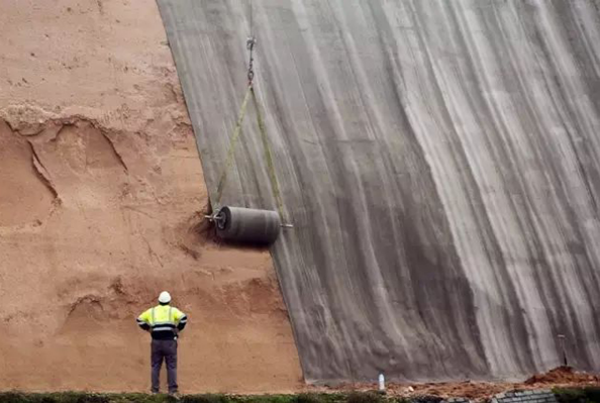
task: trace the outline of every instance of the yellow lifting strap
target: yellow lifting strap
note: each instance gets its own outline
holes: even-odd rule
[[[220,178],[217,189],[216,207],[220,207],[220,205],[228,173],[232,166],[235,152],[235,146],[242,130],[242,125],[246,112],[247,106],[252,90],[252,85],[248,85],[242,104],[229,146],[225,166]]]
[[[277,209],[282,223],[287,223],[284,217],[283,202],[278,181],[276,175],[275,168],[270,145],[260,107],[256,94],[253,87],[251,87],[252,96],[257,118],[257,124],[260,132],[264,150],[264,154],[271,185],[272,192],[277,205]]]
[[[273,158],[261,110],[256,93],[254,89],[252,81],[250,81],[245,94],[229,146],[225,166],[218,183],[215,210],[220,207],[224,189],[226,184],[228,173],[233,165],[236,145],[241,134],[242,126],[246,113],[247,107],[250,97],[252,98],[257,118],[257,125],[260,133],[264,151],[264,158],[266,162],[268,174],[274,199],[275,199],[279,215],[282,222],[286,222],[284,215],[283,202],[278,181],[276,176]]]

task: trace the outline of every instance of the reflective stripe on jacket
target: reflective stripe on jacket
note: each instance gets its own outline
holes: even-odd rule
[[[187,316],[177,308],[169,305],[158,305],[143,312],[137,319],[138,325],[144,329],[151,331],[152,337],[154,339],[172,339],[176,338],[178,331],[183,330],[187,323]]]

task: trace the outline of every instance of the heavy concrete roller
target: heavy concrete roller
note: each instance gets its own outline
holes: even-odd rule
[[[221,239],[240,242],[244,242],[269,245],[273,243],[279,235],[282,224],[279,215],[276,211],[253,209],[248,208],[224,206],[215,213],[212,218],[215,224],[217,234]]]

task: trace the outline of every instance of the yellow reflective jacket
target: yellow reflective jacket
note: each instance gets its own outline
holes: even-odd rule
[[[178,332],[183,330],[187,323],[187,316],[177,308],[169,305],[158,305],[143,312],[137,319],[137,323],[142,329],[150,331],[153,339],[165,340],[176,339]]]

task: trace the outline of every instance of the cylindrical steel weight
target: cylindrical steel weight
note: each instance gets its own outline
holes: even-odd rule
[[[216,221],[217,235],[222,239],[241,242],[260,244],[272,244],[278,237],[281,227],[281,221],[278,213],[274,211],[224,206],[219,211]]]

